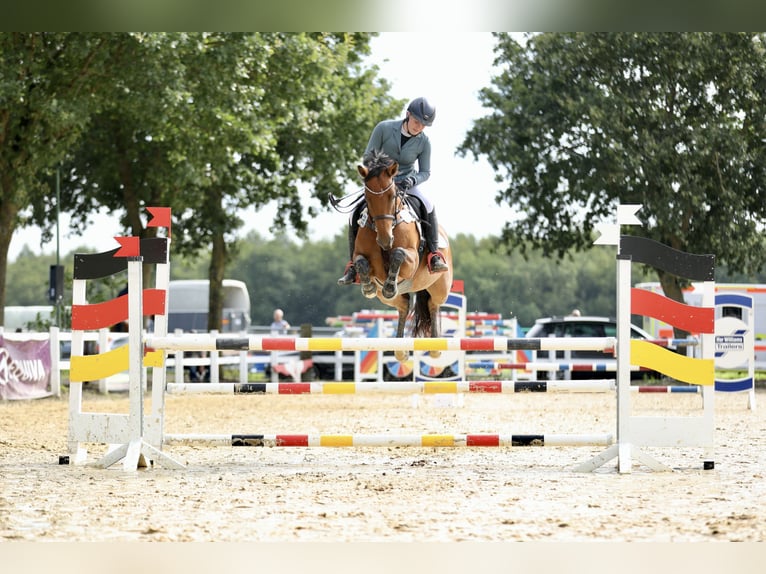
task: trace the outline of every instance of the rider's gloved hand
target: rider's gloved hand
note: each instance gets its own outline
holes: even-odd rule
[[[416,185],[416,180],[413,176],[409,176],[400,181],[398,185],[401,190],[406,191],[410,189]]]

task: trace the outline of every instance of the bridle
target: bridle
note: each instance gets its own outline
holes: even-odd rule
[[[371,220],[373,223],[380,220],[386,220],[388,219],[393,220],[393,227],[402,220],[397,218],[397,216],[401,210],[401,205],[397,208],[396,198],[400,198],[404,195],[397,190],[394,199],[394,213],[390,214],[383,214],[371,216]],[[370,188],[367,184],[369,178],[364,180],[364,190],[374,195],[382,195],[386,193],[395,185],[395,181],[392,179],[388,186],[383,189],[376,191]],[[368,212],[369,210],[369,204],[368,206]]]

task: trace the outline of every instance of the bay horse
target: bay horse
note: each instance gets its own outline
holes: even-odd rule
[[[366,221],[358,230],[352,259],[361,287],[362,294],[368,298],[377,297],[383,303],[398,310],[396,337],[403,338],[409,310],[414,306],[413,337],[440,337],[439,309],[448,297],[452,283],[452,256],[447,235],[440,226],[440,249],[449,268],[447,272],[431,274],[428,269],[417,215],[405,199],[405,193],[397,188],[394,178],[398,170],[398,163],[383,152],[372,152],[357,169],[364,182],[364,195],[367,211]],[[396,351],[396,359],[403,362],[409,354],[405,351]]]

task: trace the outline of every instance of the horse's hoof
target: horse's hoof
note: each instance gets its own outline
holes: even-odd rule
[[[370,283],[370,284],[362,286],[362,294],[367,298],[375,298],[376,296],[376,289],[374,285]]]
[[[387,299],[393,299],[397,294],[397,288],[395,284],[386,282],[383,286],[381,290],[382,296]]]
[[[395,357],[398,362],[404,362],[408,359],[409,355],[408,351],[402,350],[396,350],[395,353]]]

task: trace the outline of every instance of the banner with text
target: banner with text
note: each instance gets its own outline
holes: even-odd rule
[[[47,397],[52,395],[49,388],[51,371],[50,346],[50,340],[19,340],[5,338],[0,334],[0,398],[7,400],[30,399]]]

